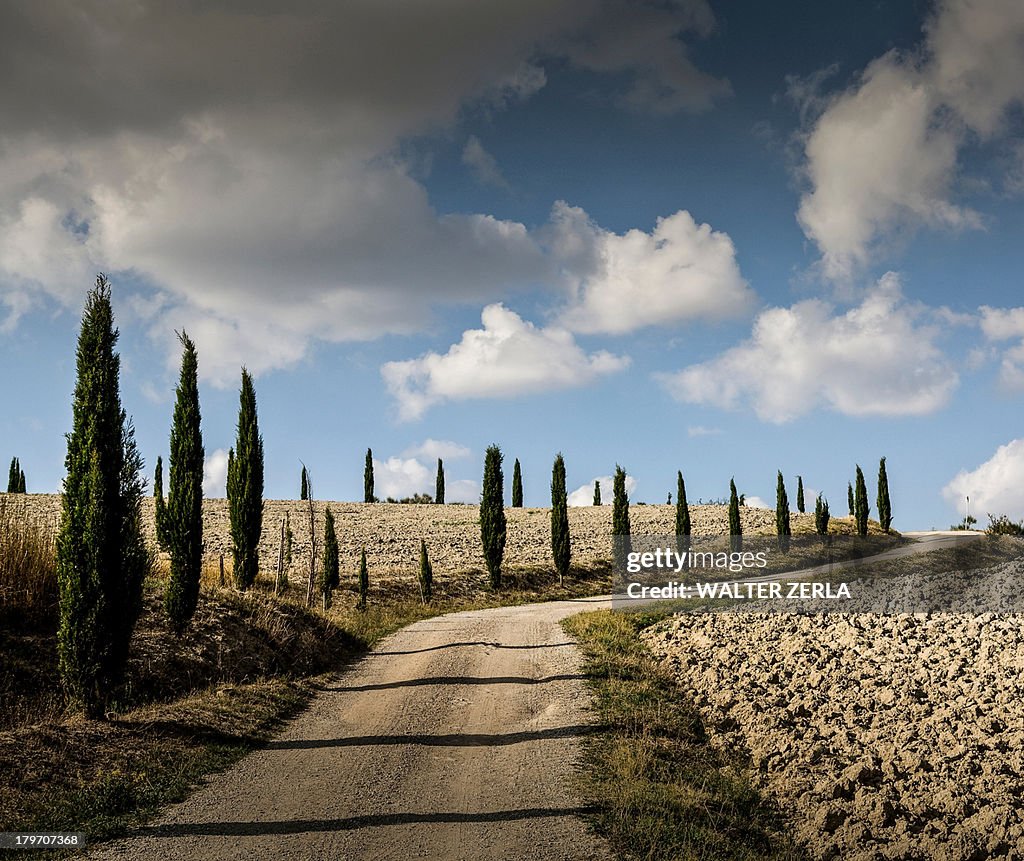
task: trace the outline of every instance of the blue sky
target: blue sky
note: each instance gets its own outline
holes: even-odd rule
[[[564,452],[570,486],[589,502],[591,482],[621,463],[635,480],[634,501],[663,502],[682,468],[692,500],[724,497],[731,476],[748,496],[772,500],[776,470],[826,494],[840,514],[855,463],[864,466],[872,496],[878,457],[886,455],[897,528],[944,527],[970,510],[1024,517],[1024,310],[1020,288],[1024,257],[1024,8],[1015,0],[819,4],[634,0],[417,4],[215,3],[196,9],[94,0],[70,13],[30,2],[6,6],[0,31],[0,396],[0,457],[19,456],[31,491],[55,491],[61,483],[76,333],[84,294],[99,270],[111,276],[121,339],[123,397],[149,465],[166,450],[178,356],[174,329],[185,327],[198,343],[209,494],[222,494],[226,450],[233,442],[240,365],[255,372],[270,497],[297,496],[300,460],[310,466],[318,498],[359,499],[364,451],[373,446],[380,495],[432,490],[435,457],[445,457],[450,498],[476,500],[484,448],[493,441],[522,462],[527,504],[546,505],[552,456]]]

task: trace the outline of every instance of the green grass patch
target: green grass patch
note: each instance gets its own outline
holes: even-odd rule
[[[602,730],[585,740],[581,791],[598,809],[594,824],[621,857],[658,861],[689,861],[693,859],[804,859],[782,832],[782,817],[750,784],[744,764],[726,758],[712,747],[698,711],[643,647],[637,635],[644,628],[665,618],[666,613],[620,613],[601,611],[570,617],[563,626],[577,639],[586,659],[584,669],[595,696],[594,705]]]

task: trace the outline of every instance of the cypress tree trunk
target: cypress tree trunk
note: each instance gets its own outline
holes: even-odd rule
[[[858,464],[856,467],[854,513],[856,525],[857,534],[862,537],[867,535],[867,530],[869,513],[869,509],[866,486],[863,473]]]
[[[797,496],[797,511],[802,514],[805,513],[805,508],[804,489],[802,480],[802,476],[798,475]]]
[[[183,331],[178,337],[184,349],[170,438],[169,473],[169,492],[165,514],[165,533],[171,558],[171,572],[165,599],[165,605],[173,630],[180,635],[195,612],[199,593],[203,543],[202,503],[203,495],[204,452],[198,391],[197,356],[193,343]]]
[[[677,551],[682,554],[688,552],[690,545],[691,523],[685,486],[681,471],[677,471],[676,516],[675,528],[676,534]],[[688,567],[688,558],[684,567]]]
[[[730,540],[731,546],[734,551],[738,551],[742,549],[742,529],[739,508],[739,500],[734,479],[730,479],[730,493],[729,514]]]
[[[308,481],[306,468],[303,465],[300,480],[300,500],[305,502],[308,498]]]
[[[372,450],[368,448],[366,454],[364,468],[364,503],[370,503],[374,502],[374,472],[373,465]]]
[[[617,572],[624,572],[628,555],[631,550],[629,504],[626,488],[626,473],[617,463],[613,481],[613,500],[612,533],[614,545],[614,560]]]
[[[515,508],[523,507],[523,490],[521,468],[517,458],[514,462],[511,496],[511,506]]]
[[[325,509],[324,532],[324,546],[323,565],[320,582],[320,590],[322,595],[323,607],[325,611],[331,606],[333,592],[340,582],[339,550],[336,533],[334,516],[329,506]]]
[[[777,484],[776,526],[780,551],[788,552],[791,533],[789,503],[782,473],[778,470]]]
[[[437,466],[437,470],[435,484],[435,493],[434,502],[437,504],[445,504],[445,478],[442,459],[438,457]]]
[[[571,541],[568,517],[566,478],[564,458],[560,452],[556,457],[553,466],[551,486],[551,545],[555,567],[561,584],[569,571],[571,559]]]
[[[491,445],[486,450],[480,509],[481,534],[484,558],[488,569],[492,589],[498,589],[501,584],[501,568],[506,540],[506,520],[504,511],[503,490],[502,453],[497,445]]]
[[[357,606],[358,609],[365,610],[367,606],[369,578],[368,577],[368,570],[366,552],[364,547],[361,552],[361,556],[358,576],[359,586],[359,600]]]
[[[593,501],[593,506],[601,506],[602,504],[600,481],[595,481]]]
[[[855,516],[855,503],[853,487],[852,483],[848,482],[848,504],[849,514],[850,518]]]
[[[877,497],[878,517],[880,525],[884,533],[889,534],[892,520],[891,507],[886,468],[886,458],[882,457],[879,464]]]
[[[421,603],[428,604],[432,599],[432,584],[433,580],[432,567],[429,560],[425,541],[421,538],[421,545],[419,575],[419,581],[421,597]]]
[[[169,540],[167,535],[166,514],[166,504],[163,489],[163,478],[162,457],[158,456],[154,476],[154,521],[157,544],[165,551],[169,551]]]
[[[101,274],[87,296],[77,348],[77,377],[72,406],[73,426],[67,437],[66,474],[56,557],[56,569],[59,591],[58,659],[61,677],[70,700],[94,718],[103,716],[123,681],[130,638],[141,608],[142,584],[153,563],[141,527],[142,482],[139,476],[143,463],[136,446],[133,427],[121,405],[119,390],[119,357],[115,352],[118,333],[113,324],[109,282]]]
[[[264,459],[263,440],[259,433],[256,400],[251,375],[243,367],[236,444],[233,457],[229,459],[228,483],[230,528],[233,545],[233,571],[236,587],[243,591],[253,584],[259,571],[259,543],[262,525],[264,477]]]

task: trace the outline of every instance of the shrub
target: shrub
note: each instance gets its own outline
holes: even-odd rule
[[[1008,516],[1004,514],[997,517],[989,513],[989,523],[986,532],[993,535],[1005,535],[1019,537],[1024,536],[1024,521],[1016,522],[1010,520]]]

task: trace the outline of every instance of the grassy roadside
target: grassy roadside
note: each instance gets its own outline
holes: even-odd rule
[[[728,761],[710,746],[700,715],[638,641],[638,631],[667,617],[665,612],[623,613],[600,611],[569,617],[563,626],[579,643],[585,657],[584,671],[594,692],[597,718],[604,729],[584,742],[584,773],[581,777],[581,793],[599,808],[595,825],[621,857],[650,860],[685,861],[689,859],[803,859],[803,855],[790,844],[783,832],[779,814],[750,786],[741,763]]]

